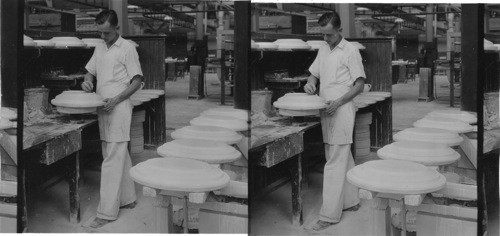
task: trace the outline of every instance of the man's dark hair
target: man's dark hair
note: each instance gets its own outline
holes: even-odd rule
[[[340,28],[341,26],[341,21],[339,16],[337,12],[336,11],[332,11],[324,14],[319,18],[318,23],[321,26],[325,26],[329,23],[331,23],[334,28]]]
[[[111,26],[117,26],[118,24],[118,20],[117,13],[113,10],[103,10],[103,11],[99,13],[96,17],[95,22],[99,25],[103,24],[107,21],[109,22]]]

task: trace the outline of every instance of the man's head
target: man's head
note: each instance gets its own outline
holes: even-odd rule
[[[331,12],[323,14],[319,19],[317,23],[321,26],[320,30],[322,34],[324,39],[330,46],[334,45],[337,41],[339,41],[341,37],[340,34],[342,32],[341,23],[340,17],[336,11]]]
[[[99,13],[96,17],[95,21],[97,25],[98,30],[101,36],[101,37],[108,45],[113,43],[118,37],[118,32],[119,28],[118,23],[118,18],[116,12],[113,10],[103,10],[103,11]]]

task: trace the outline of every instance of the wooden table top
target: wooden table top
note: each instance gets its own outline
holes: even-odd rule
[[[251,130],[251,149],[257,149],[276,141],[284,138],[287,136],[305,131],[320,125],[320,122],[313,118],[308,118],[301,120],[299,119],[285,118],[274,120],[275,121],[266,122],[266,124],[261,125],[253,126]]]
[[[42,122],[36,123],[28,126],[24,126],[23,135],[23,151],[29,150],[51,140],[70,132],[80,130],[84,128],[97,122],[97,115],[56,115],[46,119]]]

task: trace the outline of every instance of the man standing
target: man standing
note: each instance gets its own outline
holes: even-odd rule
[[[97,79],[96,93],[104,98],[105,106],[98,109],[98,119],[100,135],[102,142],[102,149],[103,159],[101,174],[100,199],[95,220],[91,223],[90,227],[97,228],[117,219],[119,208],[134,208],[136,203],[136,195],[134,183],[128,174],[132,165],[128,150],[128,141],[130,141],[130,130],[133,107],[130,102],[129,97],[140,88],[142,81],[142,73],[137,52],[134,46],[118,34],[119,27],[117,13],[112,10],[105,10],[98,14],[95,21],[102,38],[105,43],[96,47],[93,55],[86,66],[88,72],[81,86],[83,90],[89,92],[93,91],[93,80]]]
[[[365,75],[359,50],[340,35],[341,29],[341,22],[338,14],[334,11],[321,16],[318,22],[321,28],[321,32],[327,44],[320,48],[316,58],[309,69],[311,74],[303,90],[309,94],[315,94],[318,80],[320,81],[319,95],[327,101],[327,107],[320,112],[326,161],[324,170],[323,191],[323,203],[320,213],[319,219],[312,229],[317,232],[341,221],[342,210],[358,210],[359,204],[358,189],[354,186],[347,182],[346,175],[347,171],[354,167],[354,161],[350,150],[356,110],[352,102],[353,98],[363,91]]]

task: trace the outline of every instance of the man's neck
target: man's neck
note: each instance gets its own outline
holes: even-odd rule
[[[339,39],[332,45],[330,45],[330,49],[332,50],[340,43],[343,38],[342,35],[339,35]]]
[[[111,41],[110,44],[107,44],[108,49],[109,48],[117,41],[120,36],[121,35],[117,34],[116,38]]]

